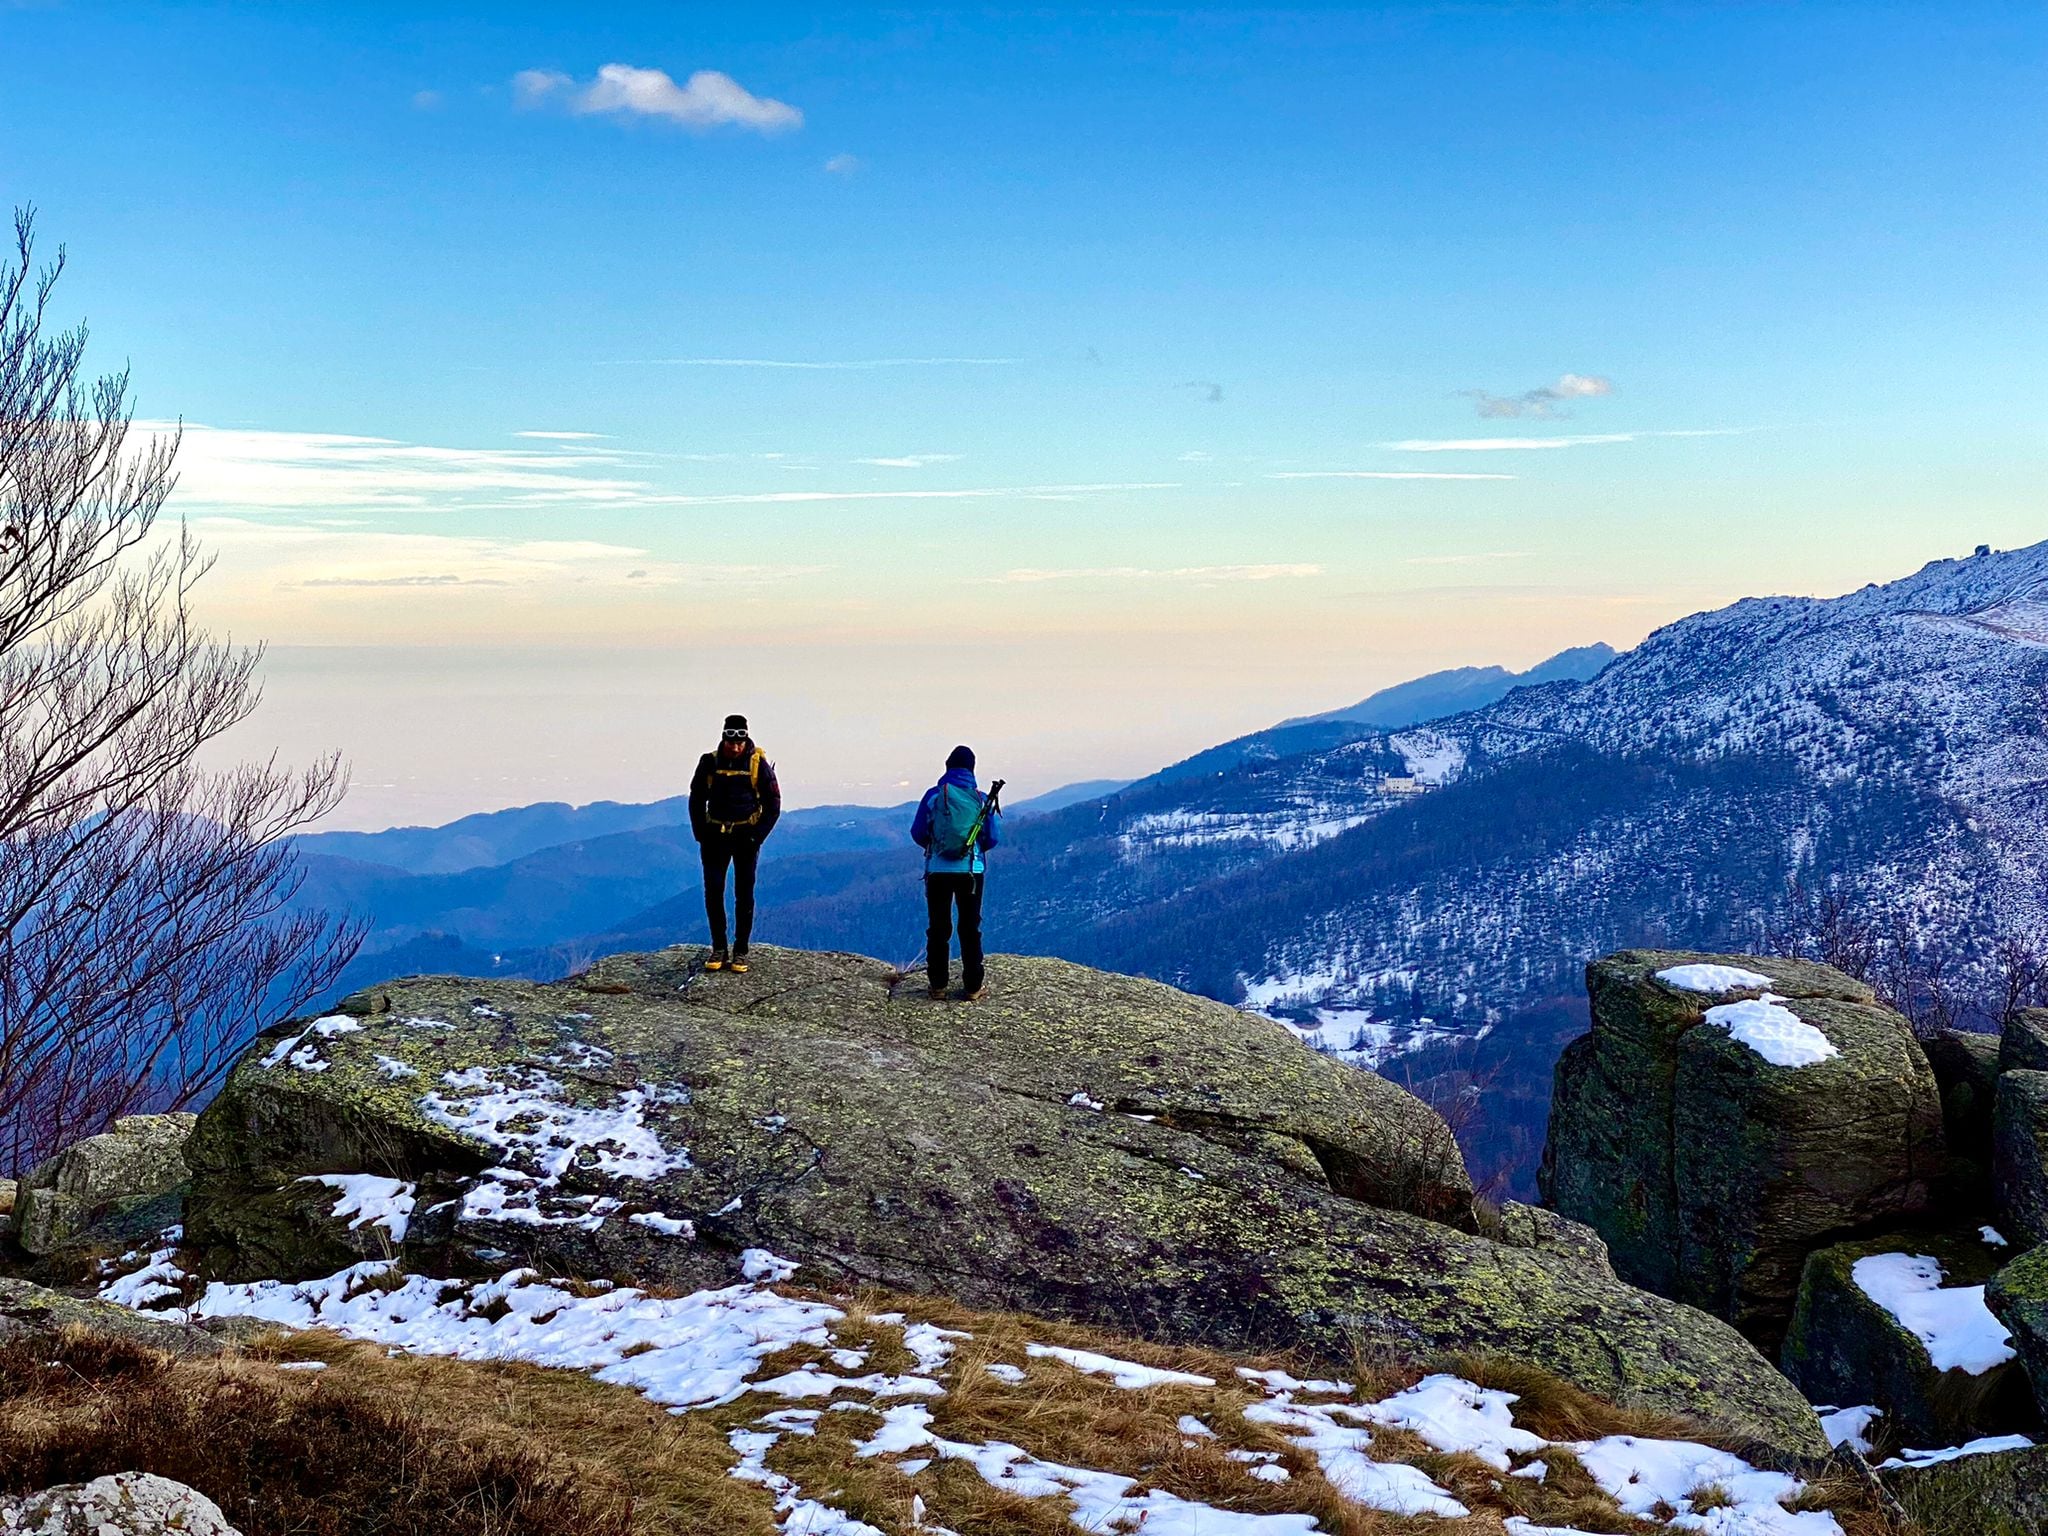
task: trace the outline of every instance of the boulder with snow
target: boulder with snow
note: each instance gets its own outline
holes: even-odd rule
[[[1819,1250],[1806,1263],[1798,1303],[1782,1352],[1783,1369],[1812,1401],[1882,1409],[1886,1434],[1910,1446],[1948,1445],[2029,1428],[2037,1422],[2031,1391],[2007,1329],[1985,1304],[1985,1283],[2010,1251],[1973,1231],[1952,1234],[1910,1233],[1856,1240]]]
[[[1895,1458],[1880,1464],[1878,1476],[1915,1523],[1914,1530],[1972,1536],[2039,1536],[2048,1529],[2048,1446],[2031,1446],[2016,1437],[1995,1437],[1963,1447],[1941,1449]]]
[[[1992,1181],[2000,1228],[2026,1248],[2048,1242],[2048,1071],[2015,1068],[2000,1075],[1993,1127]]]
[[[1111,1323],[1156,1337],[1300,1349],[1343,1361],[1360,1337],[1409,1357],[1486,1353],[1537,1362],[1594,1393],[1695,1415],[1790,1451],[1822,1449],[1817,1422],[1791,1385],[1725,1324],[1618,1282],[1568,1224],[1532,1221],[1521,1245],[1481,1236],[1463,1163],[1441,1118],[1395,1085],[1320,1057],[1277,1024],[1155,984],[1045,959],[998,957],[992,1000],[972,1006],[929,1003],[921,983],[868,959],[765,949],[746,977],[702,975],[691,949],[613,958],[556,985],[418,977],[356,994],[329,1017],[274,1030],[242,1059],[193,1136],[188,1249],[215,1279],[313,1279],[349,1257],[337,1230],[380,1231],[410,1270],[494,1276],[515,1265],[691,1289],[789,1272],[824,1285],[945,1293],[969,1304]]]
[[[175,1536],[241,1536],[214,1502],[185,1485],[151,1474],[128,1471],[23,1496],[0,1498],[0,1533],[18,1533],[22,1536]]]
[[[83,1139],[41,1163],[18,1182],[12,1229],[19,1246],[32,1255],[45,1255],[122,1206],[157,1199],[179,1188],[189,1176],[182,1152],[196,1120],[192,1114],[133,1115],[116,1121],[106,1132]]]
[[[1829,967],[1797,960],[1632,949],[1595,961],[1586,971],[1594,1027],[1567,1048],[1558,1064],[1541,1184],[1548,1206],[1599,1231],[1622,1278],[1725,1317],[1767,1349],[1775,1349],[1791,1316],[1807,1254],[1833,1240],[1923,1211],[1942,1164],[1941,1109],[1936,1079],[1905,1018],[1877,1003],[1870,988]]]

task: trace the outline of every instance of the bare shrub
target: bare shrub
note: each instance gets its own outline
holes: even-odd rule
[[[194,765],[200,750],[246,718],[258,702],[257,651],[214,639],[194,623],[189,602],[211,562],[185,530],[158,527],[171,488],[177,437],[132,445],[127,373],[86,381],[84,329],[52,330],[47,313],[64,258],[35,270],[33,213],[17,212],[13,260],[0,259],[0,1170],[15,1171],[123,1113],[185,1106],[209,1090],[251,1032],[329,984],[360,942],[359,930],[291,907],[301,881],[285,837],[335,805],[345,785],[338,757],[295,773],[271,761],[208,774]]]

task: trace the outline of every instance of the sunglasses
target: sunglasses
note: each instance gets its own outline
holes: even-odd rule
[[[741,741],[747,738],[748,732],[743,729],[724,729],[721,734],[723,739],[729,741]]]

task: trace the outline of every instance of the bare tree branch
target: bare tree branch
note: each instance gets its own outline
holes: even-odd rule
[[[252,1032],[329,985],[361,941],[359,929],[295,907],[300,878],[286,838],[336,805],[345,785],[338,757],[295,773],[270,762],[209,774],[195,767],[196,755],[256,708],[258,651],[215,640],[192,622],[190,597],[212,563],[186,530],[159,527],[179,444],[177,436],[132,446],[127,374],[85,379],[85,329],[53,330],[46,321],[64,256],[36,271],[33,212],[16,212],[14,258],[0,264],[0,1169],[18,1169],[122,1113],[192,1104],[210,1091]]]

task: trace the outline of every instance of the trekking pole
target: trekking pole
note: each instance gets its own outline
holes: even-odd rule
[[[1000,813],[999,796],[1006,783],[1004,779],[995,779],[970,827],[967,839],[968,855],[971,859],[988,818],[993,813]]]

